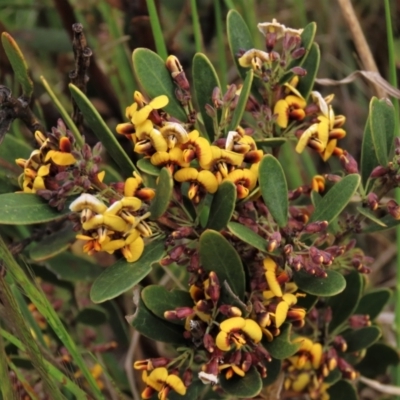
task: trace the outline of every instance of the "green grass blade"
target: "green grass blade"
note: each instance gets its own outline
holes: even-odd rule
[[[221,83],[221,87],[225,89],[227,86],[227,72],[228,72],[225,48],[224,38],[222,17],[221,2],[219,1],[214,1],[215,22],[216,28],[217,49],[218,59],[218,73]]]
[[[44,360],[48,373],[53,379],[59,383],[74,395],[80,400],[86,399],[87,395],[75,382],[70,379],[53,365],[49,361]],[[11,343],[21,351],[26,353],[26,348],[23,343],[14,336],[8,332],[0,328],[0,335],[9,342]]]
[[[82,147],[84,143],[82,136],[77,127],[70,116],[61,103],[56,95],[53,91],[45,78],[42,75],[40,78],[45,89],[54,104],[61,115],[63,120],[67,126],[71,131],[79,147]]]
[[[46,320],[60,340],[67,349],[78,368],[81,370],[82,374],[86,379],[91,390],[91,395],[97,400],[104,399],[94,378],[91,374],[83,358],[74,341],[70,336],[55,310],[46,298],[30,280],[18,264],[14,259],[0,236],[0,257],[6,265],[8,272],[16,284],[24,289],[24,293],[36,307]],[[30,339],[30,342],[36,344],[35,342]],[[53,397],[55,399],[64,397],[59,397]]]
[[[190,0],[190,5],[191,9],[192,17],[193,32],[195,41],[195,48],[196,52],[202,52],[203,45],[202,44],[202,36],[197,7],[196,2],[196,0]]]
[[[1,396],[5,399],[16,400],[18,399],[16,394],[12,387],[11,380],[8,373],[7,357],[4,346],[4,342],[2,338],[0,338],[0,382],[2,382],[0,389]]]
[[[167,58],[168,54],[160,23],[157,12],[156,6],[154,0],[146,0],[148,10],[150,19],[151,26],[158,55],[165,61]]]

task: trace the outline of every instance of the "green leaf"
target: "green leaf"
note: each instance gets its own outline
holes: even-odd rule
[[[374,223],[383,227],[387,227],[388,226],[384,223],[377,217],[368,209],[363,207],[357,207],[357,211],[368,219],[374,222]]]
[[[85,308],[81,310],[75,318],[73,323],[79,323],[92,326],[97,326],[106,323],[108,319],[108,315],[104,309],[98,306],[91,306]]]
[[[281,360],[283,360],[291,356],[297,352],[301,345],[301,343],[292,343],[290,339],[291,331],[291,324],[287,323],[284,323],[281,328],[281,333],[277,336],[270,342],[266,341],[266,339],[262,339],[262,344],[272,357]]]
[[[246,76],[240,94],[238,102],[233,113],[232,118],[230,122],[228,127],[228,131],[233,131],[237,128],[241,121],[243,116],[252,85],[254,74],[253,70],[251,69],[247,71]]]
[[[161,171],[160,168],[152,164],[149,158],[143,158],[139,160],[138,160],[136,164],[136,165],[139,169],[147,174],[154,176],[159,176]]]
[[[103,270],[95,263],[93,258],[79,256],[67,251],[66,251],[46,261],[45,264],[49,270],[53,272],[60,280],[64,280],[70,282],[86,281],[90,282],[97,278]]]
[[[226,280],[236,295],[242,299],[245,291],[245,277],[242,262],[239,255],[230,243],[218,232],[211,230],[207,230],[200,236],[200,247],[199,251],[200,257],[200,261],[205,271],[209,272],[214,271],[217,275],[221,285]]]
[[[390,229],[394,228],[398,225],[400,224],[400,218],[399,220],[395,220],[390,214],[387,214],[387,215],[379,219],[379,224],[377,223],[373,223],[361,231],[364,233],[368,233],[379,232]]]
[[[11,35],[6,32],[3,32],[1,37],[3,46],[8,59],[13,69],[16,78],[21,85],[22,86],[23,94],[26,99],[30,99],[33,93],[33,82],[29,76],[28,67],[25,59],[18,45]]]
[[[169,322],[154,315],[145,305],[141,297],[139,288],[135,289],[133,300],[135,308],[134,314],[126,317],[127,321],[139,332],[150,339],[166,343],[183,344],[187,343],[183,335],[183,328],[175,324]]]
[[[156,48],[157,52],[165,61],[168,55],[168,54],[163,34],[162,27],[158,17],[158,13],[156,4],[154,0],[147,0],[146,3],[153,35]]]
[[[259,165],[259,184],[262,197],[270,213],[280,227],[283,227],[287,225],[288,217],[288,190],[285,175],[282,167],[277,159],[273,156],[268,154],[264,156]]]
[[[172,196],[174,182],[173,181],[171,174],[167,168],[163,168],[160,173],[159,179],[156,188],[156,193],[150,205],[149,210],[151,213],[150,219],[155,220],[161,217],[165,213],[168,208],[170,200]]]
[[[333,186],[322,199],[316,207],[311,217],[310,222],[327,220],[329,224],[335,219],[346,206],[348,204],[358,187],[360,182],[360,176],[357,174],[352,174],[345,177]]]
[[[220,385],[226,394],[231,395],[236,397],[234,398],[250,398],[255,396],[259,394],[262,388],[262,380],[257,370],[252,366],[249,371],[248,370],[243,378],[235,374],[230,380],[226,379],[222,371],[220,382]]]
[[[227,31],[228,41],[231,52],[232,58],[240,75],[243,80],[245,79],[248,68],[244,68],[240,66],[238,62],[238,58],[237,54],[242,50],[246,51],[254,48],[254,44],[251,33],[246,23],[240,14],[235,10],[230,10],[227,15]]]
[[[370,119],[371,119],[370,114],[365,125],[362,143],[361,149],[360,172],[361,170],[362,182],[365,188],[370,175],[372,171],[375,167],[379,165],[374,148],[374,144],[372,139],[372,135]]]
[[[304,47],[306,51],[303,57],[299,59],[292,60],[286,68],[287,72],[281,78],[279,83],[282,84],[289,81],[294,77],[294,73],[290,69],[296,66],[304,67],[303,66],[309,56],[312,45],[315,37],[317,26],[315,22],[312,22],[306,25],[301,35],[301,47]]]
[[[164,319],[164,312],[167,311],[174,310],[179,307],[193,307],[195,304],[188,291],[178,290],[168,291],[165,287],[157,285],[151,285],[144,288],[141,293],[141,298],[148,309],[159,318]],[[179,320],[168,321],[168,322],[181,324],[185,321]]]
[[[391,119],[390,115],[387,111],[388,103],[383,103],[379,101],[377,97],[372,97],[370,104],[370,108],[369,119],[371,131],[371,136],[374,149],[378,163],[383,166],[386,166],[388,162],[388,158],[387,131],[389,125],[392,132],[389,133],[393,139],[394,125],[395,123],[393,114]]]
[[[346,332],[342,335],[347,344],[347,348],[346,352],[350,353],[359,351],[368,347],[375,343],[380,337],[382,333],[380,328],[376,326],[368,326],[370,327],[365,327],[358,329],[351,330]]]
[[[368,348],[364,358],[355,366],[356,370],[360,372],[360,374],[369,378],[374,378],[379,375],[385,374],[387,369],[391,365],[396,365],[400,362],[397,350],[385,344],[381,343],[376,343]]]
[[[143,88],[147,95],[152,99],[161,95],[165,95],[169,98],[169,102],[167,106],[163,108],[165,111],[181,121],[186,122],[187,116],[175,95],[175,85],[171,77],[170,73],[167,69],[164,62],[160,56],[148,49],[144,48],[138,48],[134,50],[132,57],[135,74],[137,80]]]
[[[164,239],[159,239],[147,244],[141,257],[138,261],[131,263],[127,262],[125,259],[121,259],[111,266],[106,268],[104,271],[94,282],[90,292],[90,298],[95,303],[100,303],[114,298],[130,289],[151,272],[152,268],[152,264],[160,260],[163,256],[165,252],[164,247]]]
[[[8,193],[0,195],[0,224],[19,225],[26,225],[44,223],[58,219],[70,213],[70,212],[67,206],[61,211],[57,211],[56,209],[51,207],[36,194],[20,193]]]
[[[77,233],[72,230],[72,226],[69,224],[64,228],[49,235],[45,235],[40,242],[35,242],[28,247],[29,253],[29,258],[33,261],[43,261],[53,257],[68,249],[72,241],[74,241],[76,234]]]
[[[359,398],[357,394],[357,392],[353,385],[348,381],[346,380],[339,380],[339,381],[330,387],[329,387],[327,391],[330,397],[330,399],[339,399],[354,400],[358,400]]]
[[[360,314],[369,315],[370,320],[374,320],[380,313],[389,301],[391,297],[392,293],[390,289],[384,288],[378,288],[380,289],[375,289],[367,293],[362,296],[356,309],[353,314]]]
[[[332,332],[336,330],[341,326],[346,323],[347,319],[352,315],[358,304],[362,293],[363,287],[362,275],[358,271],[354,270],[347,274],[344,278],[346,282],[346,287],[341,293],[336,296],[332,297],[327,301],[332,310],[332,318],[329,327],[329,332]]]
[[[305,294],[307,295],[303,297],[298,297],[298,300],[296,304],[296,307],[304,308],[305,309],[307,313],[314,307],[318,300],[318,296],[313,295],[309,294]]]
[[[207,228],[212,229],[218,231],[225,229],[231,218],[235,208],[237,194],[236,187],[233,183],[229,181],[225,181],[220,184],[217,191],[214,195],[211,203],[210,212],[208,220]]]
[[[228,227],[229,231],[235,236],[244,242],[250,245],[263,252],[268,252],[266,244],[267,244],[267,240],[262,237],[256,233],[251,229],[244,225],[236,222],[229,222]]]
[[[307,72],[306,76],[300,78],[299,82],[296,88],[303,96],[307,100],[314,86],[315,79],[319,68],[320,60],[321,56],[319,47],[317,43],[312,43],[309,53],[304,61],[300,67],[304,68]]]
[[[98,112],[84,93],[79,88],[72,84],[69,84],[69,88],[73,98],[84,117],[87,123],[95,135],[103,145],[114,161],[121,169],[122,174],[125,176],[131,176],[132,171],[137,171],[136,167],[123,149]]]
[[[11,134],[6,134],[1,144],[0,149],[0,159],[7,161],[13,167],[18,171],[22,172],[24,171],[15,165],[15,160],[19,158],[28,159],[33,149],[27,142],[28,141],[16,137]]]
[[[333,369],[335,370],[330,371],[329,375],[324,379],[324,383],[326,383],[330,385],[332,385],[339,381],[342,377],[342,375],[339,369],[337,368]]]
[[[324,278],[316,277],[307,273],[303,271],[295,272],[293,276],[295,282],[299,289],[309,294],[320,296],[333,296],[343,291],[346,285],[346,282],[343,276],[338,272],[331,270],[326,270],[327,276],[328,277]]]
[[[193,79],[193,84],[198,107],[200,111],[206,132],[206,138],[207,136],[212,143],[216,134],[214,127],[214,120],[207,113],[205,108],[206,104],[213,105],[212,95],[214,88],[218,87],[221,91],[221,86],[216,72],[213,66],[207,57],[201,53],[196,53],[193,59],[192,71]],[[217,116],[217,121],[220,121],[221,114],[221,110],[216,110]]]
[[[281,371],[282,365],[282,361],[278,359],[272,358],[271,362],[266,363],[267,372],[267,376],[266,378],[262,378],[263,386],[264,387],[268,386],[275,382],[279,375]]]
[[[395,131],[395,121],[396,119],[394,106],[388,98],[381,98],[376,106],[378,108],[380,116],[379,121],[375,121],[378,129],[380,124],[385,131],[386,135],[386,147],[387,155],[389,156],[393,147],[394,143]]]
[[[272,138],[267,138],[263,139],[255,140],[255,142],[258,148],[265,148],[263,147],[272,148],[279,147],[285,144],[288,140],[288,139],[280,137],[270,137]]]

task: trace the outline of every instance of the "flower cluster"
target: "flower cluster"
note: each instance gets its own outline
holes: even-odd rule
[[[150,200],[154,195],[154,191],[150,189],[140,188],[142,181],[139,175],[127,179],[124,186],[124,196],[117,200],[113,200],[108,207],[101,200],[90,194],[86,193],[81,195],[71,203],[70,210],[75,213],[79,213],[81,225],[83,232],[75,237],[86,242],[83,250],[90,255],[100,251],[104,251],[112,254],[117,250],[121,252],[128,262],[133,262],[139,259],[144,249],[144,244],[143,237],[150,237],[152,233],[151,229],[145,220],[150,214],[144,210],[142,199]]]

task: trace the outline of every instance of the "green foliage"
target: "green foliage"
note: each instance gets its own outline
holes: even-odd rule
[[[156,188],[156,194],[149,208],[149,212],[151,213],[151,219],[155,220],[159,218],[164,214],[167,209],[172,196],[173,188],[173,180],[171,175],[169,171],[165,168],[163,168],[160,173],[158,181]]]
[[[303,291],[309,294],[319,296],[333,296],[337,295],[343,291],[346,286],[346,281],[340,273],[333,270],[326,271],[327,275],[325,278],[321,278],[317,279],[311,275],[307,273],[301,271],[294,274],[294,281],[299,288]]]

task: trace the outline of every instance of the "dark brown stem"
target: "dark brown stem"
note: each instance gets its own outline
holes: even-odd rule
[[[9,130],[12,122],[16,119],[20,119],[33,134],[37,131],[39,131],[46,135],[46,131],[45,129],[36,117],[30,108],[28,103],[22,97],[18,98],[11,97],[11,92],[6,86],[0,86],[0,144],[5,135]]]
[[[72,83],[80,89],[84,93],[86,93],[86,87],[89,77],[87,73],[90,65],[90,58],[92,55],[92,51],[87,45],[86,37],[83,32],[83,26],[79,23],[72,24],[73,38],[73,49],[75,61],[75,69],[69,73],[69,77]],[[83,131],[83,116],[78,107],[74,99],[72,99],[73,110],[72,119],[82,133]]]

